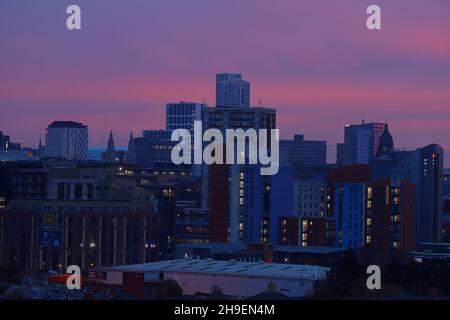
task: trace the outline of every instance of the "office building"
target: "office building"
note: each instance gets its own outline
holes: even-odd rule
[[[1,130],[0,132],[0,151],[8,150],[8,148],[10,137],[6,135],[5,136]]]
[[[327,151],[327,145],[326,141],[317,141],[305,140],[303,135],[297,134],[299,135],[295,135],[293,140],[280,140],[280,163],[288,163],[293,165],[298,164],[304,167],[326,167]]]
[[[147,169],[151,169],[156,168],[163,166],[167,166],[169,167],[174,166],[171,160],[171,152],[173,147],[178,143],[170,140],[162,139],[153,139],[148,134],[143,137],[134,138],[133,145],[134,143],[134,151],[135,155],[136,163],[142,166]]]
[[[20,151],[22,148],[20,143],[13,143],[8,135],[4,135],[2,131],[0,131],[0,152],[15,151]]]
[[[142,135],[142,137],[146,140],[171,140],[171,138],[172,130],[167,130],[161,129],[159,130],[143,130]]]
[[[346,125],[345,128],[344,157],[344,165],[359,164],[367,164],[376,157],[380,138],[384,131],[385,125],[384,123],[363,123],[360,125]]]
[[[73,264],[78,265],[85,271],[95,266],[145,262],[154,261],[159,257],[159,218],[152,192],[136,185],[139,172],[131,166],[88,163],[76,165],[62,162],[9,163],[6,171],[7,201],[5,208],[0,208],[0,265],[20,273],[55,270],[60,271]]]
[[[416,208],[417,212],[416,219],[416,235],[417,243],[424,242],[439,242],[442,234],[441,225],[443,197],[443,167],[444,157],[443,150],[439,145],[434,144],[412,151],[395,151],[387,154],[371,162],[371,180],[375,181],[393,178],[406,180],[412,183],[416,186]]]
[[[51,158],[61,158],[71,160],[87,160],[88,138],[88,127],[80,123],[69,121],[55,121],[48,126],[46,134],[46,139],[45,156]]]
[[[343,143],[337,143],[336,146],[336,164],[339,166],[343,166],[345,162],[345,144]]]
[[[202,121],[202,109],[208,106],[206,104],[189,102],[182,101],[178,103],[168,103],[166,106],[166,130],[172,131],[176,129],[185,129],[189,130],[192,137],[194,132],[194,121]],[[161,132],[162,136],[168,133]],[[154,132],[151,134],[155,134]]]
[[[241,74],[224,73],[220,73],[216,75],[216,107],[250,107],[250,82],[243,80]]]

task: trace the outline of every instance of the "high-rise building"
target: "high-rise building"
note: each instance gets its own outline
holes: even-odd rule
[[[21,144],[19,143],[13,143],[8,135],[4,135],[2,131],[0,131],[0,151],[17,151],[22,149]]]
[[[356,249],[361,248],[364,244],[364,240],[365,198],[366,183],[344,182],[339,182],[334,185],[334,215],[336,226],[336,235],[335,242],[338,247],[345,249]]]
[[[444,169],[443,174],[443,194],[444,200],[450,201],[450,169]],[[450,214],[450,211],[449,212]]]
[[[292,166],[280,166],[278,173],[272,176],[264,176],[260,175],[260,165],[250,165],[248,164],[243,166],[243,170],[239,170],[236,166],[232,166],[235,170],[236,174],[231,176],[230,185],[233,195],[229,203],[230,213],[230,242],[259,243],[266,243],[275,244],[278,242],[280,217],[293,215],[293,196],[294,184],[293,170]]]
[[[294,183],[294,196],[293,198],[295,215],[301,217],[320,218],[326,216],[326,202],[327,186],[326,181],[314,180],[296,180]]]
[[[250,107],[250,82],[243,80],[241,74],[225,73],[220,73],[216,75],[216,106],[221,107]]]
[[[194,145],[194,125],[195,121],[202,121],[202,114],[203,110],[208,108],[208,104],[189,102],[182,101],[178,103],[170,103],[166,105],[166,130],[172,131],[178,129],[185,129],[189,131],[192,139],[191,143]],[[197,176],[201,175],[201,165],[193,164],[192,167],[192,174]],[[194,151],[193,147],[191,156],[193,159]],[[158,133],[152,132],[148,132],[148,134],[156,134]],[[167,133],[160,132],[164,137]]]
[[[388,179],[379,181],[370,182],[367,187],[366,213],[365,220],[365,246],[376,250],[382,253],[387,254],[391,252],[400,251],[406,252],[415,250],[416,244],[415,231],[416,213],[416,200],[415,185],[406,180],[396,179]]]
[[[337,143],[336,146],[336,163],[339,167],[340,166],[344,165],[345,159],[345,144],[343,143]]]
[[[325,218],[285,217],[280,217],[279,234],[279,244],[291,246],[312,247],[322,247],[326,246],[325,233]]]
[[[192,136],[194,132],[194,121],[202,121],[202,108],[207,107],[206,104],[182,101],[178,103],[168,103],[166,106],[166,130],[172,131],[176,129],[185,129],[189,130]]]
[[[384,131],[385,125],[384,123],[363,123],[360,125],[346,125],[345,128],[344,157],[344,165],[359,164],[368,164],[376,157],[380,138]]]
[[[172,131],[170,130],[143,130],[143,138],[146,140],[166,140],[170,141],[171,139],[171,135]]]
[[[443,166],[444,158],[443,149],[439,145],[433,144],[413,151],[394,151],[371,162],[371,179],[375,181],[392,178],[408,180],[416,186],[416,206],[417,210],[416,221],[416,238],[418,242],[439,242],[442,234],[441,225],[443,186]]]
[[[240,204],[245,196],[245,191],[246,185],[244,181],[246,166],[237,164],[229,165],[223,165],[203,166],[202,173],[202,206],[209,207],[210,229],[210,241],[223,242],[238,242],[250,237],[256,237],[254,232],[249,232],[252,236],[244,236],[244,226],[243,222],[244,216],[243,206]],[[245,131],[249,129],[253,129],[257,131],[261,129],[271,130],[276,128],[276,110],[267,108],[218,107],[214,108],[204,108],[203,113],[203,130],[212,128],[220,130],[224,136],[227,129],[241,129]],[[264,226],[259,225],[258,233]],[[272,180],[268,179],[269,187]],[[255,223],[260,218],[255,218]]]
[[[10,137],[6,135],[5,136],[1,130],[0,132],[0,151],[7,150],[8,148]]]
[[[294,140],[280,140],[280,163],[289,163],[293,165],[298,164],[304,167],[326,167],[326,161],[327,145],[326,141],[319,141],[305,140],[303,135],[298,134],[294,136]]]
[[[365,209],[365,187],[370,178],[370,165],[358,164],[332,169],[327,172],[327,193],[325,234],[328,246],[333,246],[343,248],[360,248],[363,244],[364,226],[363,222]]]
[[[46,134],[46,141],[45,156],[53,158],[62,158],[70,160],[87,160],[88,140],[88,127],[80,123],[69,121],[55,121],[48,126]]]

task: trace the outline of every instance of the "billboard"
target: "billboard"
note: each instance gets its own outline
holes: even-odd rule
[[[63,240],[63,214],[60,212],[43,212],[39,213],[38,222],[39,226],[38,233],[38,245],[42,247],[46,247],[55,248],[61,247]]]
[[[39,213],[39,228],[42,229],[58,229],[62,228],[63,224],[63,214],[60,212],[41,212],[43,213]]]

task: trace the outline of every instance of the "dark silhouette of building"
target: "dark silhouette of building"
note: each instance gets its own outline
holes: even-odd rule
[[[107,163],[122,163],[124,160],[125,156],[125,152],[121,151],[116,151],[115,149],[115,145],[112,130],[110,132],[106,151],[102,152],[101,157],[101,161]]]

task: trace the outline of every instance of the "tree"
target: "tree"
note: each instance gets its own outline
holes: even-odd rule
[[[352,251],[345,251],[343,257],[343,258],[334,265],[331,269],[328,276],[328,285],[332,287],[333,291],[337,298],[342,297],[348,297],[358,295],[361,291],[362,287],[365,282],[361,280],[364,274],[364,270],[358,259],[357,255]]]
[[[183,291],[183,290],[176,280],[172,279],[167,279],[162,282],[162,288],[167,291],[167,294],[170,299],[174,299],[178,298],[182,295]]]
[[[211,287],[211,296],[209,296],[213,299],[221,299],[223,296],[223,291],[219,286],[215,285]]]

